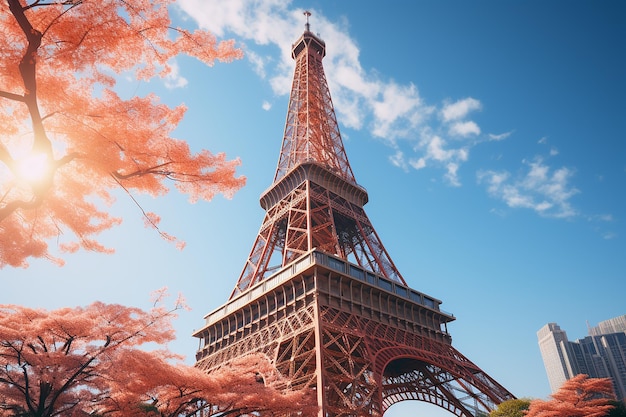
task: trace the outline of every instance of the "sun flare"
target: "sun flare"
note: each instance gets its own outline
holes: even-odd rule
[[[48,156],[43,153],[38,153],[36,154],[32,154],[18,160],[17,163],[17,173],[20,179],[30,182],[34,182],[42,180],[48,173],[50,165]]]

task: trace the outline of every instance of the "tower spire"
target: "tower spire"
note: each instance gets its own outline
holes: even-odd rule
[[[355,178],[348,161],[342,141],[322,62],[326,54],[326,43],[310,31],[309,17],[312,13],[305,11],[306,20],[305,31],[292,46],[292,57],[296,62],[280,155],[274,182],[278,181],[299,164],[305,162],[315,162],[330,170],[351,183],[356,184]]]
[[[303,11],[305,12],[303,13],[306,17],[305,30],[305,32],[310,32],[310,30],[309,17],[311,16],[311,12],[307,11]]]

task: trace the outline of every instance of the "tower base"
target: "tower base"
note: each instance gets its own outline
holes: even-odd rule
[[[453,347],[446,326],[455,317],[440,310],[438,300],[331,255],[313,249],[262,282],[242,293],[205,317],[207,325],[193,335],[200,338],[200,348],[196,354],[197,366],[209,372],[236,358],[252,353],[262,353],[268,356],[293,388],[314,390],[317,396],[321,416],[381,416],[391,405],[404,400],[417,400],[435,404],[458,416],[486,416],[498,403],[515,397]]]

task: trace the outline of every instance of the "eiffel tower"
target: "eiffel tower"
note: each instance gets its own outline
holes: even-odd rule
[[[316,394],[321,416],[381,416],[392,404],[406,400],[418,400],[434,404],[458,416],[484,416],[498,404],[514,396],[452,346],[447,324],[456,318],[440,309],[441,301],[409,287],[389,256],[363,208],[368,201],[368,193],[356,181],[344,149],[322,63],[326,51],[325,42],[309,30],[310,13],[306,12],[305,31],[292,47],[295,68],[281,150],[273,185],[260,196],[260,204],[266,212],[263,222],[238,281],[228,301],[205,317],[205,325],[193,335],[201,340],[195,364],[208,372],[246,354],[259,353],[268,356],[293,388],[309,388]]]

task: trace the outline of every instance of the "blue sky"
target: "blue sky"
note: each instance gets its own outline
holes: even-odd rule
[[[383,7],[372,1],[236,1],[180,0],[173,14],[179,25],[207,27],[221,38],[234,38],[245,53],[243,60],[207,68],[188,58],[177,58],[177,73],[169,79],[150,83],[120,80],[119,91],[129,95],[156,92],[167,104],[185,103],[190,109],[175,134],[199,150],[203,148],[241,158],[240,172],[249,183],[230,200],[220,198],[192,205],[175,192],[161,199],[137,196],[145,209],[162,215],[161,229],[188,242],[183,252],[160,239],[154,231],[144,228],[140,211],[122,193],[110,210],[126,219],[121,226],[102,235],[103,242],[116,248],[115,255],[81,253],[65,257],[67,264],[63,268],[44,261],[32,261],[29,269],[0,269],[0,302],[51,308],[80,305],[99,300],[149,308],[149,292],[167,285],[172,294],[183,293],[192,309],[177,319],[178,339],[169,348],[187,356],[191,364],[198,342],[189,335],[203,324],[202,316],[226,301],[236,282],[264,217],[257,199],[271,185],[282,138],[293,66],[289,48],[303,31],[305,9],[311,10],[311,29],[327,42],[325,69],[348,157],[358,182],[369,191],[369,203],[364,207],[388,252],[411,287],[443,300],[442,308],[458,317],[449,327],[454,346],[518,397],[546,398],[550,392],[536,340],[536,331],[548,322],[556,322],[574,339],[586,336],[586,326],[626,313],[626,205],[624,195],[626,188],[626,58],[626,3],[615,1],[429,1],[399,2]],[[449,414],[413,403],[393,407],[387,416],[414,415],[421,409],[433,416]]]

